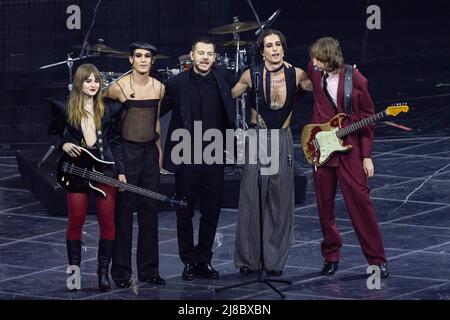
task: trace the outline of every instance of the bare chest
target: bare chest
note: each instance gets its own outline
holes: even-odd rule
[[[144,100],[159,99],[161,94],[160,91],[161,88],[158,86],[156,81],[152,77],[145,86],[140,86],[128,80],[124,79],[124,81],[120,83],[121,88],[122,86],[123,93],[126,97],[126,99],[140,100]]]
[[[88,117],[82,118],[81,123],[81,127],[84,139],[84,141],[87,147],[91,147],[95,144],[97,139],[95,122],[93,116],[89,113]]]
[[[284,106],[286,101],[287,93],[286,78],[284,72],[277,73],[270,73],[270,104],[267,100],[266,103],[273,109],[278,109]],[[267,98],[267,88],[268,90],[267,81],[267,72],[268,71],[264,70],[263,83],[264,97]]]

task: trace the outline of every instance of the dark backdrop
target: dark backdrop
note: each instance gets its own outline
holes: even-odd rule
[[[448,1],[368,1],[364,0],[332,1],[275,1],[253,0],[254,5],[263,21],[279,8],[283,10],[272,27],[282,30],[288,38],[287,60],[297,66],[304,68],[308,58],[307,48],[318,37],[330,35],[340,39],[347,62],[356,63],[363,74],[369,79],[370,87],[377,109],[381,109],[391,102],[408,101],[413,112],[402,118],[404,123],[414,128],[413,134],[437,134],[448,132],[450,77],[450,13]],[[29,142],[45,142],[50,112],[48,98],[67,94],[68,71],[65,65],[45,70],[39,70],[40,66],[64,60],[71,51],[75,58],[79,52],[73,45],[80,45],[91,22],[92,14],[97,0],[34,0],[0,1],[0,143],[7,144]],[[239,16],[241,21],[255,20],[246,0],[137,0],[131,1],[103,0],[94,28],[89,38],[89,44],[95,44],[100,37],[110,47],[126,51],[130,42],[140,39],[153,42],[160,48],[161,53],[171,58],[158,60],[155,70],[167,67],[175,69],[178,56],[189,52],[190,44],[195,37],[206,34],[208,29],[231,23],[233,16]],[[101,71],[125,72],[129,67],[127,60],[102,56],[85,60],[97,65]],[[300,102],[294,115],[293,129],[297,132],[309,120],[311,97],[306,95]],[[369,4],[377,4],[381,7],[382,29],[367,31],[366,26],[366,9]],[[67,7],[72,4],[81,6],[82,30],[68,30],[66,26]],[[377,131],[377,134],[398,134],[398,129],[387,128]],[[241,34],[242,40],[254,40],[252,30]],[[217,41],[233,38],[229,35],[216,37]],[[74,69],[80,64],[75,62]]]

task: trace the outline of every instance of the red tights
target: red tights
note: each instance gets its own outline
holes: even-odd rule
[[[100,239],[111,240],[115,240],[115,227],[114,220],[115,208],[116,188],[111,186],[100,184],[95,185],[107,194],[106,198],[96,195],[96,206],[97,218],[100,229]],[[81,235],[87,211],[89,194],[87,193],[83,193],[67,192],[68,215],[67,240],[81,240]]]

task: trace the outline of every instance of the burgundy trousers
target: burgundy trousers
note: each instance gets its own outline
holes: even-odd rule
[[[339,183],[350,218],[362,250],[369,264],[374,264],[385,263],[386,259],[383,242],[381,234],[373,206],[369,196],[369,189],[366,183],[366,177],[362,165],[362,160],[354,162],[345,161],[345,154],[337,167],[330,167],[324,166],[319,168],[313,173],[314,179],[319,219],[323,235],[323,241],[321,245],[322,254],[326,261],[333,262],[339,261],[342,242],[339,232],[335,222],[335,199],[337,183]]]

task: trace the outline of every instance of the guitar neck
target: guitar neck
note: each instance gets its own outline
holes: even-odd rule
[[[167,196],[148,190],[111,178],[100,173],[94,172],[79,168],[73,165],[68,171],[69,173],[91,180],[113,186],[145,196],[165,202],[169,200]]]
[[[108,184],[124,190],[129,191],[148,197],[162,201],[167,201],[168,197],[155,192],[138,187],[109,177],[91,172],[88,179],[94,180],[98,182]]]
[[[365,126],[369,125],[380,119],[381,119],[387,116],[387,114],[386,110],[385,110],[366,118],[352,124],[344,128],[340,129],[335,133],[338,138],[342,138],[349,134],[354,132]]]

